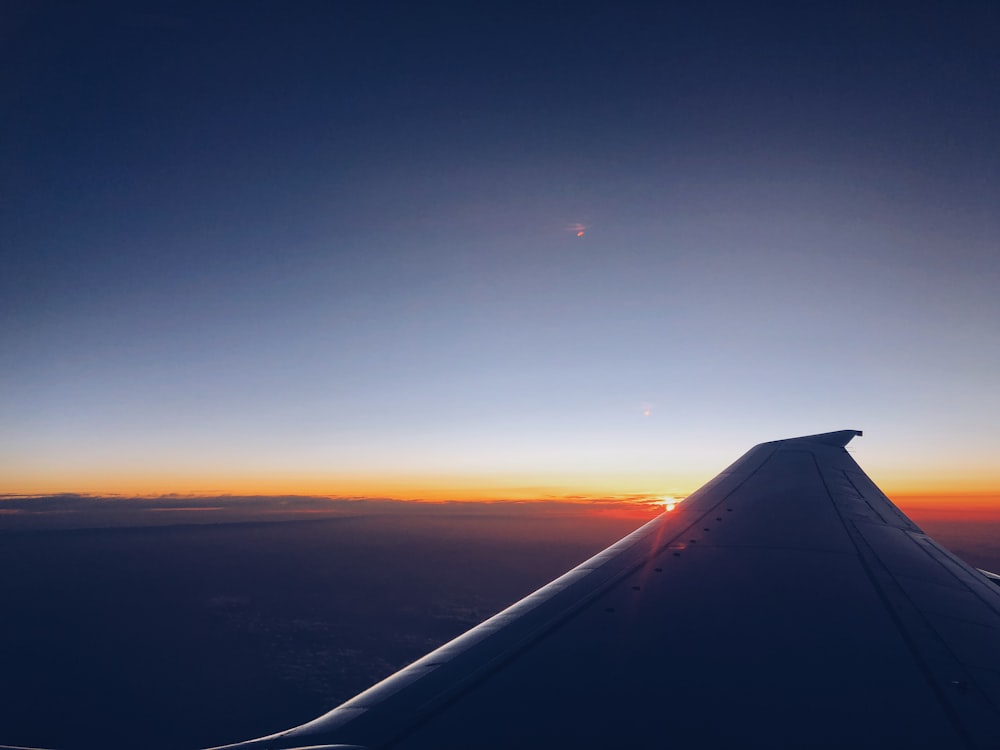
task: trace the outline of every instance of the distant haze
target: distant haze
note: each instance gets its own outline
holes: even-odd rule
[[[331,515],[275,523],[263,508],[275,509],[288,499],[256,500],[256,520],[233,523],[174,516],[154,507],[132,512],[128,500],[74,520],[107,528],[0,530],[0,597],[5,609],[0,625],[0,702],[4,707],[1,742],[82,750],[134,750],[139,735],[145,750],[175,750],[244,739],[285,728],[318,715],[480,621],[612,543],[650,516],[576,504],[442,504],[356,503]],[[974,520],[914,515],[936,539],[978,566],[1000,571],[1000,514],[982,514]]]

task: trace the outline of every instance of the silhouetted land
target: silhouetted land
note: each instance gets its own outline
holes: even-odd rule
[[[23,530],[0,532],[0,742],[70,750],[192,748],[244,739],[290,726],[318,715],[538,587],[641,524],[644,516],[618,517],[583,506],[469,506],[382,506],[373,514],[324,517],[315,520],[67,530]],[[912,513],[929,533],[977,566],[1000,571],[1000,523],[995,514],[964,520]]]
[[[282,729],[318,715],[514,601],[638,526],[644,518],[601,517],[585,509],[566,514],[519,508],[469,514],[445,506],[427,511],[300,521],[77,530],[7,532],[0,534],[0,673],[0,742],[66,749],[191,748],[244,739]]]

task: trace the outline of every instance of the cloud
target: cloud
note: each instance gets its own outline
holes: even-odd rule
[[[349,513],[355,499],[289,495],[269,496],[203,496],[174,494],[155,496],[92,495],[73,493],[46,495],[0,495],[0,529],[29,528],[71,528],[161,525],[183,523],[235,522],[267,520],[287,520],[320,514],[337,515]]]
[[[378,497],[344,497],[281,495],[234,495],[212,496],[171,494],[151,496],[94,495],[75,493],[60,493],[47,495],[0,494],[0,531],[40,529],[72,529],[286,521],[366,515],[401,514],[454,514],[473,515],[541,513],[550,515],[579,514],[583,505],[588,513],[642,513],[651,509],[660,496],[642,494],[599,497],[580,495],[549,496],[535,500],[426,502]]]

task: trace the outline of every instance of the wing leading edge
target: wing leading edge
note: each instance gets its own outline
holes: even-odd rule
[[[858,431],[848,430],[759,444],[678,506],[531,595],[321,717],[291,730],[226,748],[244,750],[346,746],[403,750],[572,746],[577,748],[699,746],[781,747],[1000,747],[1000,589],[928,537],[886,498],[844,449]]]

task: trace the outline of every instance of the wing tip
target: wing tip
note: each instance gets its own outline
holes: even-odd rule
[[[855,437],[863,436],[863,431],[858,430],[849,429],[803,436],[774,441],[776,443],[808,442],[817,443],[843,448]]]

